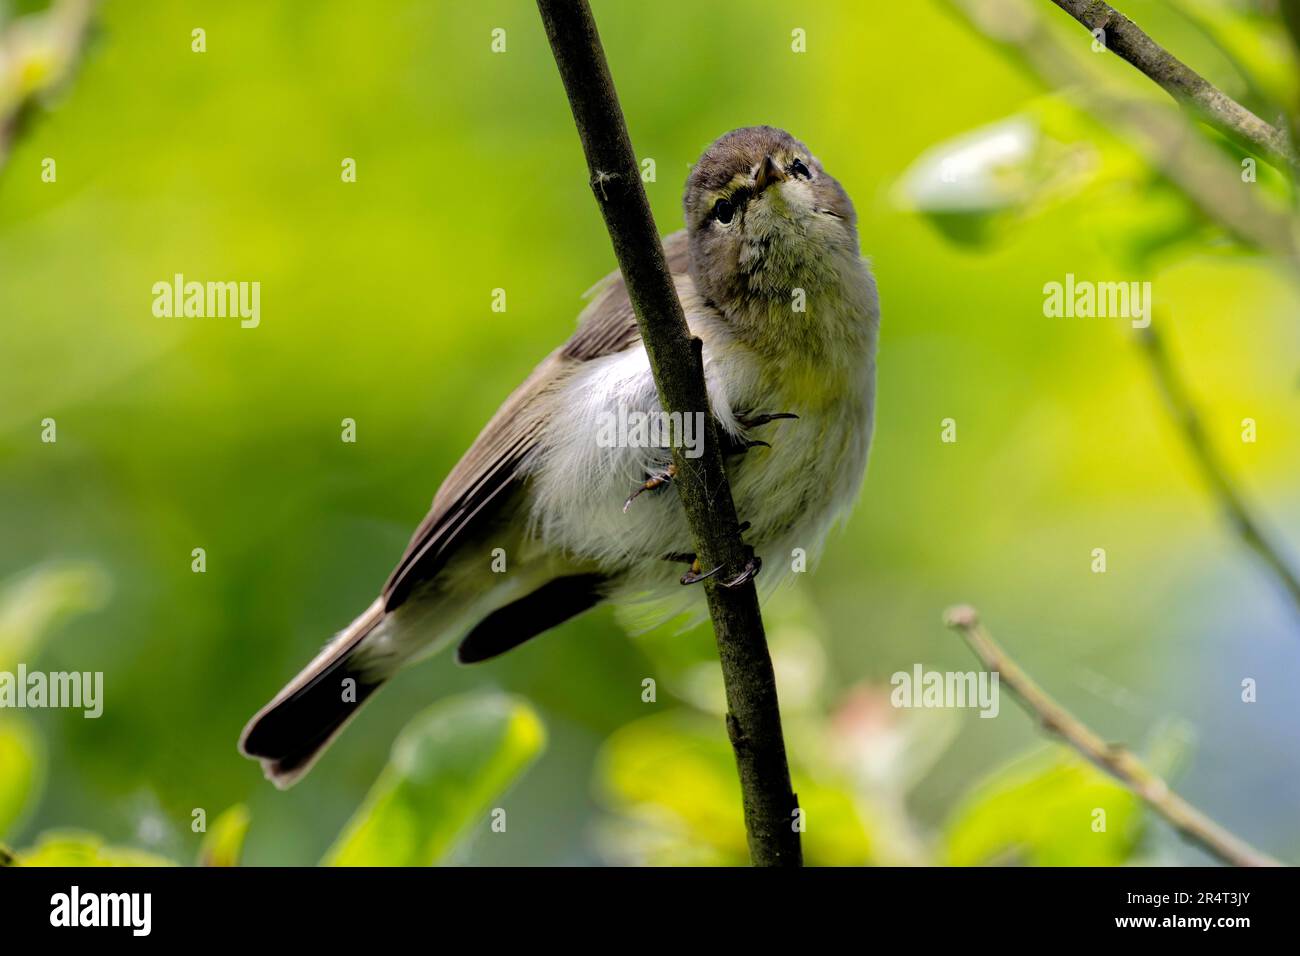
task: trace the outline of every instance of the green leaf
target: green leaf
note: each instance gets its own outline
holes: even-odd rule
[[[1072,215],[1091,212],[1096,205],[1117,202],[1144,210],[1145,189],[1141,188],[1153,175],[1144,158],[1100,125],[1062,93],[1038,97],[1023,112],[963,134],[932,147],[915,160],[899,180],[896,193],[900,205],[923,216],[953,243],[967,246],[985,246],[1009,237],[1018,226],[1070,203]]]
[[[39,738],[28,722],[15,719],[0,720],[0,838],[15,830],[26,812],[34,803],[43,782],[45,769],[44,750]]]
[[[957,244],[980,245],[992,238],[1002,214],[1018,210],[1032,200],[1035,185],[1027,174],[1043,142],[1038,125],[1026,116],[1016,116],[967,133],[939,145],[922,154],[905,173],[900,182],[902,205],[926,216],[948,238]]]
[[[238,867],[243,844],[250,822],[250,815],[246,805],[238,804],[229,808],[216,818],[203,839],[198,856],[199,866],[220,867]]]
[[[545,729],[530,705],[513,696],[495,694],[458,697],[439,702],[413,719],[396,739],[389,762],[363,803],[322,862],[336,866],[428,866],[443,859],[474,821],[484,821],[493,804],[526,770],[545,747]]]
[[[17,576],[0,585],[0,670],[9,671],[32,655],[57,622],[70,614],[94,609],[102,605],[108,593],[107,579],[98,566],[86,563],[61,563],[39,567]],[[39,739],[26,722],[7,717],[0,724],[0,837],[14,830],[37,795],[44,778],[43,749]]]
[[[1080,194],[1110,176],[1118,158],[1132,164],[1132,154],[1123,155],[1108,147],[1113,141],[1098,137],[1098,130],[1078,108],[1060,96],[1044,96],[1033,102],[1024,112],[975,129],[932,147],[915,160],[898,182],[897,195],[900,205],[924,216],[951,241],[959,245],[980,246],[999,240],[1018,224]]]
[[[174,862],[163,857],[133,848],[110,846],[97,834],[73,830],[60,830],[43,833],[33,848],[20,851],[16,854],[18,865],[30,867],[41,866],[113,867],[175,866]]]
[[[38,648],[41,641],[58,621],[72,614],[98,609],[105,602],[109,589],[107,577],[97,565],[86,563],[61,563],[35,568],[0,585],[0,670],[12,670],[18,663],[26,661]]]
[[[994,772],[977,785],[949,820],[945,837],[947,862],[952,865],[980,865],[1017,861],[1040,866],[1104,866],[1121,864],[1130,858],[1142,833],[1144,818],[1142,802],[1135,794],[1068,748],[1056,746],[1025,756]]]

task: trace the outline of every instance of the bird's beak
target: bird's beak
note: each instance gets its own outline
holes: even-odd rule
[[[776,182],[782,181],[788,178],[786,173],[771,155],[767,155],[760,164],[755,180],[754,195],[761,194],[767,187]]]

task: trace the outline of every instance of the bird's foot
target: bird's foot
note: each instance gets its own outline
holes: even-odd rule
[[[764,413],[755,415],[751,417],[738,416],[735,421],[746,432],[776,420],[787,419],[796,419],[800,416],[793,413]],[[748,439],[738,436],[726,435],[724,453],[729,455],[742,454],[755,447],[762,447],[771,448],[770,443],[762,440]]]
[[[634,500],[644,492],[657,489],[670,482],[676,475],[676,463],[670,463],[664,471],[651,476],[626,499],[622,509],[625,514]]]
[[[692,553],[669,553],[664,559],[672,561],[684,561],[690,564],[690,568],[679,580],[683,586],[697,583],[715,575],[722,569],[720,565],[707,572],[703,572],[698,556]],[[727,587],[735,587],[752,578],[761,568],[761,559],[756,556],[751,546],[745,545],[749,557],[742,571],[730,581],[722,583]],[[752,523],[745,521],[737,528],[741,534],[750,529]]]
[[[776,420],[791,419],[799,419],[798,415],[794,413],[780,412],[776,413],[761,413],[750,418],[744,418],[738,417],[737,421],[743,428],[748,429],[766,424]]]
[[[680,579],[680,583],[683,585],[695,584],[713,576],[721,570],[721,565],[707,572],[703,572],[697,556],[692,562],[690,568]]]
[[[761,569],[762,563],[761,558],[755,554],[752,547],[746,546],[748,557],[745,565],[739,574],[730,580],[721,582],[722,586],[728,588],[735,588],[752,579],[758,574]]]

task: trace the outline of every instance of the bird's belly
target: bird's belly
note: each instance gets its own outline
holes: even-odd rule
[[[751,523],[743,538],[765,559],[783,561],[787,556],[766,553],[770,548],[801,548],[815,554],[835,514],[851,502],[863,475],[871,421],[846,407],[838,414],[804,414],[797,420],[778,420],[751,432],[771,444],[728,457],[726,464],[739,519]],[[604,469],[581,489],[576,487],[559,520],[550,526],[551,544],[561,544],[569,553],[613,570],[694,550],[678,492],[668,483],[640,494],[624,509],[625,502],[644,478],[641,459],[629,456],[627,466]]]
[[[775,546],[798,547],[814,553],[835,515],[850,504],[862,479],[871,429],[869,412],[845,400],[820,413],[801,413],[799,419],[775,421],[753,432],[772,447],[754,447],[734,461],[729,471],[739,518],[752,524],[745,537],[760,555]]]
[[[551,423],[546,467],[535,473],[532,505],[533,529],[546,545],[612,572],[694,550],[679,495],[669,482],[640,494],[625,507],[625,502],[646,478],[666,469],[667,449],[648,446],[635,434],[625,434],[625,408],[662,416],[644,352],[637,351],[596,364],[575,386]],[[814,553],[835,515],[850,504],[862,480],[871,428],[871,379],[845,375],[842,388],[828,388],[826,381],[811,408],[735,359],[712,369],[706,345],[706,369],[713,412],[723,430],[771,443],[725,459],[739,520],[751,523],[744,537],[761,554],[769,547],[800,547]],[[746,429],[736,416],[793,412],[798,419],[780,419]]]

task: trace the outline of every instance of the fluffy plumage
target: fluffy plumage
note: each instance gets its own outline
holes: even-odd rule
[[[545,359],[506,401],[443,483],[378,599],[248,724],[240,743],[244,753],[261,760],[268,777],[282,788],[297,780],[376,688],[401,667],[464,637],[462,660],[485,660],[608,598],[629,609],[642,627],[703,606],[702,593],[677,582],[684,567],[664,559],[690,550],[690,537],[678,497],[670,488],[644,493],[624,512],[627,495],[670,460],[665,447],[603,447],[597,440],[605,415],[661,411],[624,283],[616,273],[598,285],[572,339]],[[845,192],[801,143],[771,126],[735,130],[713,144],[690,174],[684,201],[687,229],[664,239],[666,257],[692,332],[701,338],[711,412],[730,440],[759,439],[771,443],[728,458],[727,467],[739,515],[751,524],[745,538],[766,561],[758,583],[766,593],[780,580],[796,547],[814,557],[835,518],[850,506],[862,481],[872,429],[878,308],[874,281],[859,255],[853,207]],[[491,571],[494,548],[507,552],[507,573]],[[800,416],[750,427],[757,416],[780,412]]]

